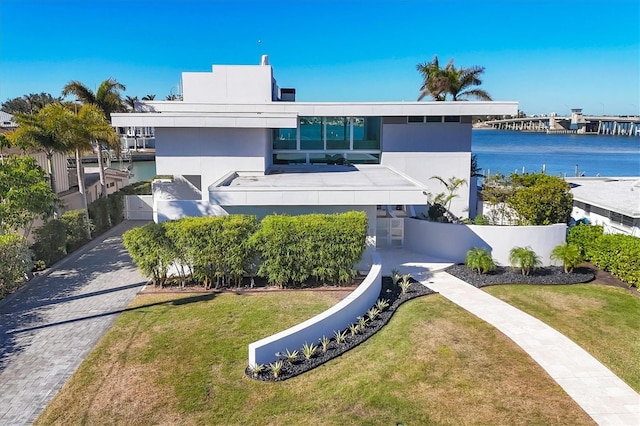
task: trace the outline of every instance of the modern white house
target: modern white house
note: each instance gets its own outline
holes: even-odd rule
[[[154,182],[153,219],[159,222],[186,216],[241,213],[255,214],[259,217],[276,212],[288,214],[338,212],[352,210],[366,211],[370,219],[370,237],[376,236],[376,216],[393,217],[400,209],[405,216],[418,216],[426,211],[429,198],[446,190],[433,176],[463,178],[470,182],[472,115],[516,115],[518,107],[517,102],[297,102],[295,89],[278,87],[267,56],[263,56],[260,65],[214,65],[211,72],[183,72],[182,77],[182,101],[145,101],[140,112],[112,114],[112,126],[124,128],[153,128],[155,133],[156,172],[169,178]],[[456,216],[468,216],[469,205],[475,205],[475,185],[468,185],[460,190],[450,209]]]
[[[574,198],[572,218],[577,221],[586,218],[592,225],[602,225],[605,233],[620,233],[640,237],[640,178],[636,177],[629,178],[572,178],[568,179],[572,187],[571,191]]]

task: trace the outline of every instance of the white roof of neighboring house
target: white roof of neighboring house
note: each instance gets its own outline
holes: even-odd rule
[[[13,120],[13,115],[5,112],[4,111],[0,111],[0,127],[3,128],[12,128],[17,127],[17,125]]]
[[[634,218],[640,218],[640,177],[632,177],[628,178],[569,178],[566,180],[574,186],[571,191],[575,200],[625,215]]]

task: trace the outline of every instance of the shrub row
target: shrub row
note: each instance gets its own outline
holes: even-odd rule
[[[580,247],[585,256],[585,259],[591,262],[600,269],[610,272],[630,286],[640,287],[640,238],[621,234],[608,234],[604,235],[602,226],[578,225],[571,228],[567,237],[568,241]]]
[[[288,287],[297,285],[312,277],[324,282],[348,282],[355,274],[353,267],[361,258],[365,246],[367,223],[366,215],[360,211],[335,215],[266,216],[259,225],[255,216],[239,215],[189,218],[157,224],[151,224],[128,231],[124,234],[124,243],[132,258],[141,271],[151,278],[153,284],[162,286],[167,282],[170,266],[175,264],[182,286],[188,277],[207,286],[229,285],[234,280],[238,285],[241,278],[261,263],[257,275],[264,277],[272,284]]]
[[[312,277],[321,282],[347,283],[355,276],[354,266],[360,259],[364,250],[367,231],[367,216],[361,212],[350,212],[336,215],[316,214],[300,216],[290,216],[274,215],[265,217],[258,232],[252,238],[253,243],[262,260],[258,274],[267,278],[270,283],[284,286],[290,283],[300,283]]]
[[[63,214],[60,219],[52,219],[34,232],[36,240],[32,247],[33,253],[36,260],[44,263],[44,265],[49,266],[88,242],[90,239],[86,229],[92,230],[92,225],[84,210],[72,210]]]
[[[18,234],[12,233],[0,234],[0,299],[11,293],[26,281],[27,275],[32,269],[31,256],[28,244],[25,238]]]

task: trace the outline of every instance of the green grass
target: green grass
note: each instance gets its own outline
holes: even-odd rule
[[[637,391],[640,390],[640,298],[621,288],[591,284],[564,286],[496,286],[484,288],[487,292],[536,317],[567,336],[604,364]]]
[[[36,424],[179,424],[183,425],[236,424],[240,425],[265,424],[453,424],[592,424],[591,420],[537,364],[500,332],[438,295],[424,297],[404,304],[384,329],[359,347],[310,372],[284,382],[272,383],[258,382],[245,377],[248,343],[292,325],[336,303],[334,294],[319,292],[288,292],[254,295],[225,294],[214,297],[186,298],[173,295],[147,295],[136,298],[132,309],[120,315],[115,324],[39,418]]]

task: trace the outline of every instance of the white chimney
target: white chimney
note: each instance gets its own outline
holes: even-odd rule
[[[260,65],[264,66],[269,65],[269,59],[268,55],[262,55]]]

